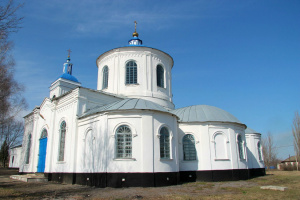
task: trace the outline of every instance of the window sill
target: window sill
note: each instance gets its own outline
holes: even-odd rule
[[[134,84],[126,84],[125,82],[125,86],[133,86],[131,87],[139,86],[139,84],[138,83]]]
[[[57,164],[65,164],[67,162],[65,161],[57,161],[56,165]]]
[[[181,160],[182,163],[189,163],[194,162],[198,162],[198,160]]]
[[[136,159],[134,158],[115,158],[112,160],[117,161],[136,161]]]
[[[173,159],[169,158],[160,158],[160,161],[173,161]]]
[[[162,89],[166,90],[166,88],[165,87],[157,86],[158,89]]]
[[[213,159],[216,161],[230,161],[230,159]]]

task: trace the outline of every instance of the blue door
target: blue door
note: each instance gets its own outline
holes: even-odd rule
[[[47,137],[45,138],[41,138],[40,141],[39,150],[39,154],[38,165],[37,172],[41,172],[43,173],[45,169],[45,161],[46,157],[47,141]]]

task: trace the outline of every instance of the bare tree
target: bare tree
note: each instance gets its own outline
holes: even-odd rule
[[[298,167],[298,159],[300,155],[300,117],[298,111],[296,111],[295,114],[293,121],[292,131],[294,139],[294,145],[296,162],[297,170],[299,170]]]
[[[15,143],[20,135],[20,122],[15,121],[17,116],[21,111],[27,107],[26,101],[22,96],[23,87],[14,79],[14,61],[13,57],[10,52],[13,46],[13,43],[10,38],[11,33],[17,32],[20,27],[23,18],[17,16],[17,10],[23,6],[22,4],[15,5],[14,0],[8,0],[6,1],[1,1],[0,4],[0,143],[6,141],[9,146]]]
[[[276,166],[278,161],[277,156],[277,150],[274,143],[273,137],[270,132],[268,132],[266,138],[265,136],[262,140],[262,147],[264,159],[265,166],[269,168],[272,166]]]

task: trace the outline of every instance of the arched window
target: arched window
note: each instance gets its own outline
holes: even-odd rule
[[[121,125],[116,131],[116,158],[132,158],[132,133],[130,128],[126,125]]]
[[[164,70],[162,66],[161,65],[157,65],[157,86],[162,87],[164,87]]]
[[[258,153],[259,159],[260,161],[264,160],[262,158],[262,151],[261,144],[259,141],[257,144]]]
[[[47,130],[45,129],[43,129],[41,136],[41,138],[39,139],[47,138]]]
[[[64,157],[65,143],[66,127],[66,123],[67,122],[63,121],[60,126],[60,136],[59,151],[58,161],[64,161]]]
[[[240,159],[244,159],[244,152],[243,143],[241,135],[238,135],[237,139],[238,141],[237,140],[238,144],[239,156]]]
[[[126,65],[126,84],[137,84],[137,64],[133,61],[129,61]]]
[[[160,133],[160,158],[169,159],[170,159],[170,135],[168,129],[166,127],[162,127],[164,128],[161,128]]]
[[[183,137],[183,154],[184,160],[188,161],[192,160],[196,160],[196,155],[195,140],[193,135],[189,134],[188,134]]]
[[[106,65],[103,69],[103,80],[102,89],[106,89],[108,86],[108,68]]]
[[[28,136],[27,143],[27,145],[25,157],[25,163],[28,164],[29,164],[30,153],[31,145],[31,137],[32,137],[30,133]]]

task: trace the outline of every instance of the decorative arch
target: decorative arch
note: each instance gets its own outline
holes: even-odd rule
[[[164,65],[158,64],[156,68],[156,74],[157,82],[157,86],[164,88],[165,86],[165,70],[163,66]]]
[[[228,137],[227,136],[224,132],[220,131],[218,131],[213,134],[213,138],[212,142],[214,143],[215,156],[215,160],[227,160],[228,158],[228,150],[227,143],[229,143]]]
[[[127,122],[123,122],[119,123],[115,126],[113,130],[113,134],[110,136],[114,138],[116,137],[116,131],[118,127],[122,125],[126,125],[129,126],[132,132],[132,136],[133,138],[138,136],[138,134],[136,130],[132,124]]]
[[[132,60],[130,60],[126,62],[125,67],[126,70],[125,75],[125,84],[137,84],[137,78],[138,80],[137,76],[138,72],[137,74],[137,66],[136,61]]]
[[[102,84],[102,89],[106,89],[108,87],[108,83],[109,71],[107,64],[106,66],[104,66],[102,73],[103,77]]]
[[[96,153],[95,149],[96,147],[95,143],[95,139],[93,131],[93,129],[89,127],[90,128],[87,128],[84,134],[84,141],[83,139],[84,145],[83,157],[84,167],[87,172],[94,172],[95,165],[96,161],[95,159]]]
[[[41,134],[40,139],[47,138],[48,136],[48,132],[46,128],[43,128]]]

